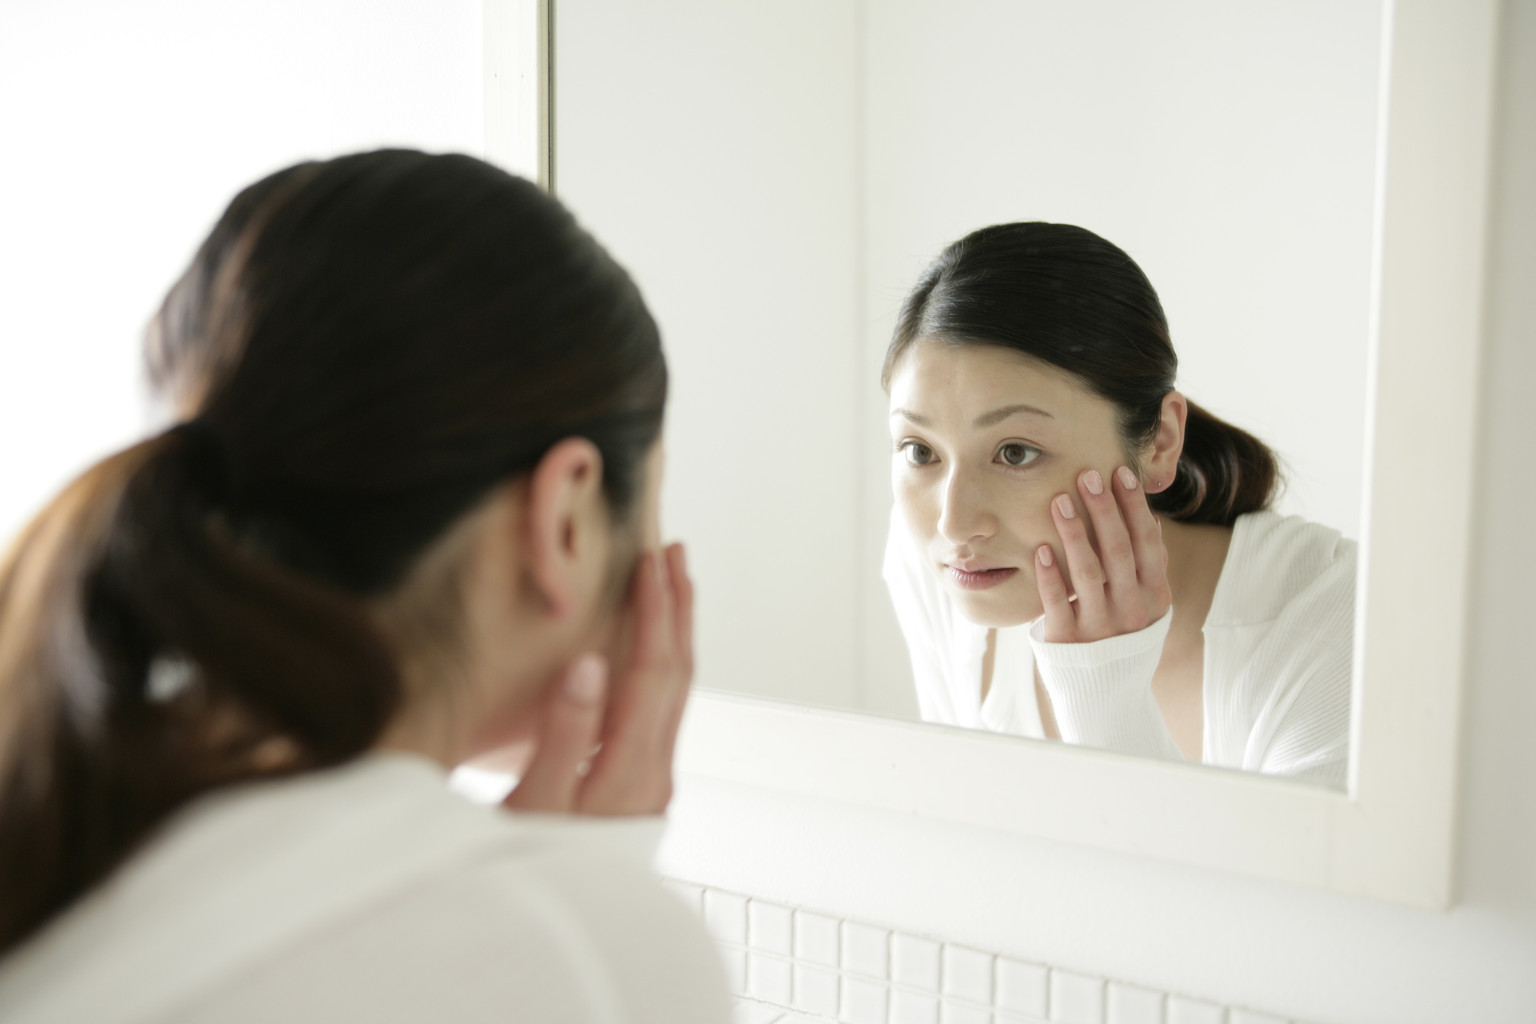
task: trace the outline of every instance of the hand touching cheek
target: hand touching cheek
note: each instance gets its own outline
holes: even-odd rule
[[[1044,611],[1044,640],[1059,643],[1088,642],[1140,631],[1160,619],[1171,608],[1172,596],[1167,577],[1167,554],[1160,526],[1133,471],[1120,466],[1107,482],[1096,469],[1080,473],[1076,482],[1080,506],[1065,492],[1051,501],[1051,515],[1059,537],[1076,600],[1070,599],[1063,569],[1050,545],[1040,545],[1035,552],[1036,581]]]

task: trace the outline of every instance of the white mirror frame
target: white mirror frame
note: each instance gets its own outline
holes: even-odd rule
[[[1346,794],[1278,779],[707,691],[694,694],[680,742],[679,769],[684,774],[904,812],[938,823],[961,823],[1425,907],[1451,904],[1461,678],[1464,671],[1476,393],[1481,336],[1497,0],[1399,0],[1388,7],[1384,37],[1383,131],[1379,146],[1367,454],[1368,489],[1363,514],[1350,786]],[[550,138],[549,42],[554,27],[547,0],[485,0],[486,157],[550,185],[556,141]],[[977,786],[978,779],[1015,781],[1008,785]]]

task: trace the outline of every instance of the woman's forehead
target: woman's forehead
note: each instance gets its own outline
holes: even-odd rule
[[[1037,406],[1055,414],[1054,405],[1067,412],[1079,407],[1083,398],[1101,402],[1075,376],[1047,362],[999,345],[922,339],[910,346],[897,362],[891,375],[890,400],[892,410],[920,406],[952,406],[963,412],[991,400],[1014,399]]]

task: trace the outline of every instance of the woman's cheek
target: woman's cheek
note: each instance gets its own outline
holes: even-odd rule
[[[912,539],[923,543],[936,532],[937,516],[935,501],[930,488],[924,487],[921,481],[913,479],[913,475],[898,468],[893,473],[893,489],[900,517]]]

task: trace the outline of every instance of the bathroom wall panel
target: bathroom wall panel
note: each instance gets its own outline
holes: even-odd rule
[[[669,878],[666,885],[699,914],[708,906],[733,908],[730,913],[717,912],[705,919],[728,965],[747,964],[744,979],[738,966],[728,969],[737,1001],[737,1020],[781,1024],[797,1020],[854,1024],[1300,1024],[1250,1008],[1225,1006],[1191,997],[945,942],[940,938],[853,920]],[[755,919],[774,922],[766,944],[779,950],[781,926],[797,934],[818,933],[822,938],[780,953],[764,950],[763,933],[750,923]],[[829,929],[840,929],[845,939],[840,945],[827,942]],[[745,917],[734,909],[748,906]]]

